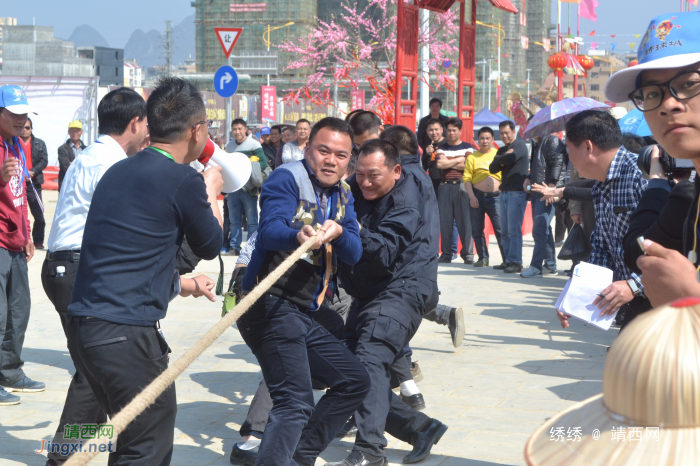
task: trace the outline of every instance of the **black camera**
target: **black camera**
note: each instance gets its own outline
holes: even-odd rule
[[[694,170],[694,166],[691,160],[683,159],[678,159],[671,157],[660,145],[651,145],[641,148],[638,158],[638,167],[642,172],[645,179],[649,179],[651,159],[654,146],[659,148],[659,161],[662,166],[664,174],[671,180],[673,179],[674,172]]]

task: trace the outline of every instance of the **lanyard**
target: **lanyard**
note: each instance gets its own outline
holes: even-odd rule
[[[152,149],[160,153],[166,157],[170,159],[175,162],[175,159],[167,152],[159,148],[158,148],[151,146]]]
[[[35,195],[35,197],[43,213],[44,211],[44,206],[31,180],[27,166],[26,159],[18,138],[14,137],[12,139],[18,147],[19,153],[10,145],[8,146],[7,142],[3,141],[5,146],[6,154],[9,154],[9,151],[12,151],[14,157],[21,161],[23,167],[22,173],[22,177],[19,182],[21,187],[21,183],[23,183],[25,178],[29,183],[31,185]]]

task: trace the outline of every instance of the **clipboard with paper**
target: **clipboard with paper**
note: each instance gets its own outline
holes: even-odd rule
[[[593,302],[598,294],[613,282],[613,271],[609,269],[585,262],[582,262],[575,267],[571,277],[557,301],[554,307],[559,311],[593,325],[604,330],[608,330],[614,321],[617,311],[611,315],[601,316],[601,310]]]

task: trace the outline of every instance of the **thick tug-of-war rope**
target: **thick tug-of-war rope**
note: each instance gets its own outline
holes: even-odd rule
[[[247,295],[224,317],[205,334],[188,350],[153,381],[127,405],[110,420],[114,437],[120,433],[140,414],[158,398],[184,371],[195,360],[231,326],[317,241],[317,236],[312,236],[287,258],[270,274],[263,280]],[[93,442],[83,445],[82,451],[72,455],[64,466],[85,466],[97,455],[97,451],[88,451],[91,444],[98,445],[102,442]]]

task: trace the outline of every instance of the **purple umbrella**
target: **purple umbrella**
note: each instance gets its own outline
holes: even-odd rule
[[[564,130],[566,122],[576,114],[583,111],[593,109],[599,109],[601,110],[610,108],[608,105],[586,97],[577,97],[575,98],[567,98],[543,108],[533,117],[524,133],[526,139],[534,137],[542,137],[546,135]]]

